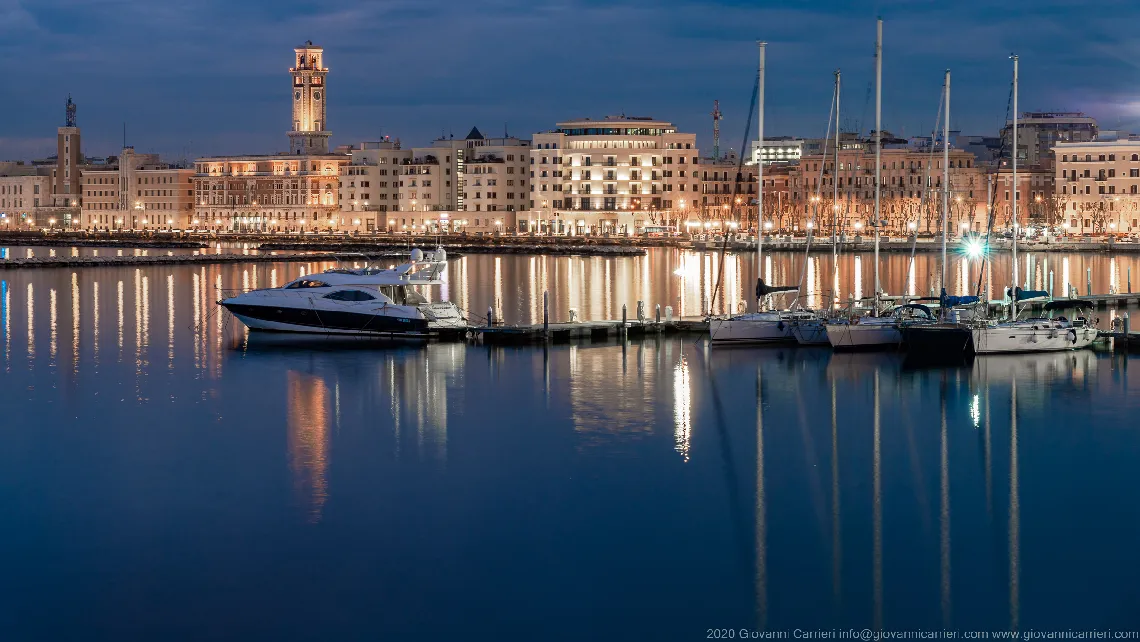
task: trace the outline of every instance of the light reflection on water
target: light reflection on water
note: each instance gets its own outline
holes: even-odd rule
[[[9,525],[0,536],[0,559],[8,580],[0,588],[14,640],[33,629],[50,638],[123,634],[126,621],[160,637],[176,637],[169,614],[193,604],[200,617],[180,624],[177,635],[203,637],[211,620],[233,616],[233,594],[242,594],[241,618],[255,618],[274,637],[342,638],[366,628],[405,638],[430,620],[439,635],[510,636],[569,611],[590,614],[564,621],[556,638],[583,639],[609,632],[662,639],[724,619],[737,627],[868,626],[915,630],[934,621],[961,628],[1046,627],[1093,621],[1124,629],[1137,554],[1140,436],[1131,427],[1140,402],[1128,378],[1129,358],[1091,352],[985,358],[964,369],[908,371],[896,355],[833,355],[821,349],[707,350],[692,337],[627,344],[502,348],[458,344],[345,350],[248,334],[215,306],[220,288],[288,281],[307,270],[301,264],[6,272],[0,282],[6,384],[0,388],[0,493]],[[626,281],[629,293],[661,292],[664,303],[698,305],[704,281],[669,292],[637,261],[467,257],[456,262],[449,287],[456,300],[484,306],[499,294],[516,320],[542,311],[511,296],[574,276],[581,285],[603,278]],[[168,587],[79,609],[105,593],[107,583]],[[622,300],[582,287],[576,305],[619,313]],[[100,337],[117,332],[118,359],[100,358]],[[392,586],[384,600],[332,600],[330,596],[371,595]],[[185,591],[225,577],[227,592]],[[677,601],[687,605],[665,617],[641,617]],[[676,265],[681,283],[694,256],[681,254]],[[43,602],[76,615],[49,619]],[[883,281],[907,279],[905,261]],[[524,601],[526,613],[502,607]]]

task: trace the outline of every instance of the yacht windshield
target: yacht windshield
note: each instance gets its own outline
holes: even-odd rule
[[[328,284],[320,281],[308,279],[300,279],[285,286],[285,289],[293,289],[312,288],[329,287]]]

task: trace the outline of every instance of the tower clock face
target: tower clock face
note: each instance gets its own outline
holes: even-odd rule
[[[295,100],[300,100],[301,96],[301,92],[297,91],[295,93]]]
[[[321,98],[321,92],[318,91],[314,93],[314,99],[316,100],[320,100]]]

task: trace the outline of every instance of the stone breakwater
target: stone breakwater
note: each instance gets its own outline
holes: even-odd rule
[[[196,264],[214,264],[264,262],[311,262],[334,261],[365,262],[363,257],[347,256],[343,253],[326,252],[306,254],[214,254],[155,256],[95,256],[14,258],[0,261],[0,269],[27,269],[65,267],[101,267],[154,266]],[[406,261],[409,254],[385,252],[369,254],[368,259],[380,259]]]
[[[328,251],[333,249],[344,252],[357,252],[369,254],[382,250],[390,251],[398,246],[408,253],[414,246],[428,251],[440,245],[449,253],[478,254],[530,254],[553,255],[606,256],[645,256],[646,250],[642,247],[619,245],[593,245],[583,244],[566,245],[511,243],[495,244],[475,244],[455,242],[446,238],[441,242],[437,239],[417,239],[417,243],[409,244],[405,242],[401,244],[361,242],[269,242],[260,244],[259,250],[318,251]]]

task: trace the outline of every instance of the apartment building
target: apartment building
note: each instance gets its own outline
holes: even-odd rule
[[[194,207],[193,169],[161,162],[157,154],[137,154],[133,147],[125,147],[120,155],[103,166],[83,166],[80,170],[80,179],[82,211],[81,220],[84,228],[101,230],[129,229],[138,230],[185,229],[193,227]]]
[[[1123,140],[1110,142],[1058,143],[1054,148],[1056,192],[1055,196],[1063,212],[1060,222],[1072,232],[1087,233],[1132,233],[1140,231],[1140,141]]]
[[[677,227],[700,202],[699,152],[694,134],[680,133],[670,122],[622,115],[596,119],[582,119],[558,123],[555,130],[535,134],[530,161],[532,180],[529,210],[518,218],[518,230],[562,234],[610,233],[632,235],[654,226]]]

